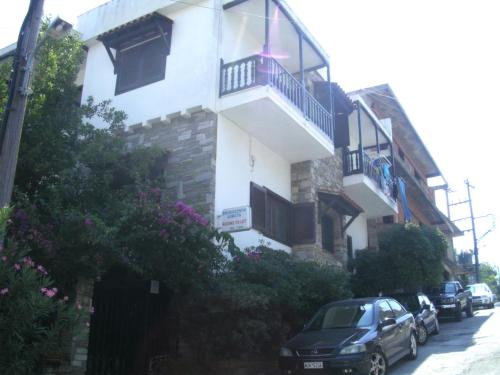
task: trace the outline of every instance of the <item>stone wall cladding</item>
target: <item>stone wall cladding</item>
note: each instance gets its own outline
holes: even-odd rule
[[[336,149],[334,157],[306,161],[293,164],[291,168],[292,199],[292,203],[315,202],[317,215],[316,220],[316,244],[293,246],[293,252],[301,259],[314,261],[323,264],[329,264],[341,267],[345,267],[347,262],[347,245],[345,235],[340,235],[340,229],[336,228],[335,252],[331,253],[323,250],[321,242],[322,235],[320,222],[318,214],[319,210],[318,191],[333,193],[337,193],[343,191],[343,169],[342,150]],[[335,217],[335,221],[345,220],[339,215]]]
[[[178,116],[167,122],[159,122],[148,127],[140,127],[127,135],[127,145],[129,149],[141,146],[149,147],[154,145],[160,147],[168,152],[165,174],[166,186],[162,187],[166,197],[173,201],[182,200],[193,206],[212,221],[214,216],[215,184],[216,151],[217,131],[217,115],[211,112],[200,110],[188,116]]]
[[[43,375],[85,375],[87,368],[89,337],[89,325],[91,317],[93,290],[94,282],[87,280],[83,280],[77,283],[76,292],[76,303],[81,315],[80,326],[75,328],[76,335],[73,335],[68,344],[68,350],[67,357],[58,365],[54,367],[46,367],[43,371]]]

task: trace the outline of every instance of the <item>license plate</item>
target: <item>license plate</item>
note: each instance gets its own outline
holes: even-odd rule
[[[304,362],[304,369],[323,369],[323,362]]]

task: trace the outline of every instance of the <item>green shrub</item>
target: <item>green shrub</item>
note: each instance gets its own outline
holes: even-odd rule
[[[414,291],[433,286],[441,281],[443,272],[442,260],[446,253],[447,241],[443,234],[437,229],[431,227],[408,224],[409,225],[395,225],[389,230],[381,234],[379,245],[380,251],[366,250],[357,252],[354,264],[356,271],[352,279],[354,294],[358,296],[374,296],[381,292],[389,293],[398,290]]]
[[[317,310],[320,306],[331,301],[350,297],[350,290],[346,274],[335,268],[302,261],[282,251],[273,250],[265,247],[260,247],[243,252],[235,252],[224,273],[220,274],[216,287],[199,303],[191,304],[184,330],[191,342],[203,356],[199,361],[208,361],[207,357],[219,359],[228,358],[247,358],[255,356],[266,356],[275,357],[281,343],[298,332]]]
[[[64,344],[65,334],[75,326],[79,319],[77,311],[69,305],[67,297],[62,299],[43,266],[35,264],[32,259],[12,245],[0,250],[0,374],[20,375],[31,374],[40,369],[43,359],[48,353],[61,350]],[[3,215],[4,221],[7,216]]]

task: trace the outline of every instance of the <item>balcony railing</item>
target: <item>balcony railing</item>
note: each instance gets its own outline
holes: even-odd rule
[[[385,195],[389,197],[393,200],[395,200],[393,196],[393,178],[388,180],[384,175],[381,167],[375,164],[375,162],[369,155],[364,152],[362,162],[359,151],[359,150],[352,151],[346,150],[344,152],[344,176],[347,176],[359,174],[363,174],[371,179]]]
[[[254,55],[249,57],[225,64],[221,61],[220,94],[221,97],[225,95],[244,90],[260,85],[269,85],[274,87],[290,101],[295,106],[302,111],[305,118],[316,125],[331,139],[333,139],[333,125],[332,116],[307,90],[299,81],[280,64],[275,59],[266,57],[259,55]]]

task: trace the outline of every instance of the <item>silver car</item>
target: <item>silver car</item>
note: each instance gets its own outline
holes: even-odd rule
[[[466,286],[466,289],[470,290],[472,294],[473,307],[479,307],[494,308],[494,305],[496,298],[495,294],[492,293],[488,285],[484,283],[476,283],[478,284],[473,284]]]

